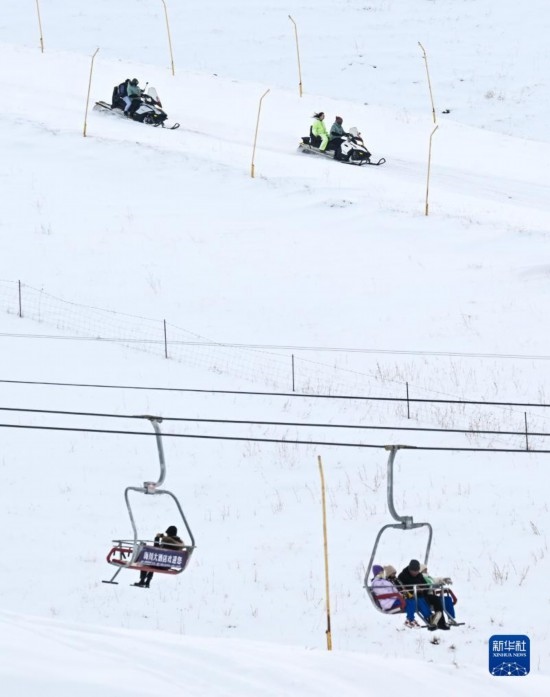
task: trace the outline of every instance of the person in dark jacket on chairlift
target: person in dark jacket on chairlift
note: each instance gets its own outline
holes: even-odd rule
[[[154,546],[174,550],[183,550],[184,544],[180,537],[177,534],[177,527],[172,525],[168,527],[165,533],[158,533],[154,539]],[[140,581],[134,584],[135,586],[149,588],[154,572],[141,570],[140,573]]]
[[[404,587],[421,586],[417,591],[417,597],[423,597],[434,610],[429,619],[429,629],[441,629],[446,630],[450,629],[445,620],[440,598],[434,595],[428,594],[428,584],[421,572],[421,563],[416,559],[412,559],[407,566],[401,572],[398,576],[399,583]]]

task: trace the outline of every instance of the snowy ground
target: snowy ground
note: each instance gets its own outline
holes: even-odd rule
[[[9,105],[0,117],[0,297],[2,380],[292,392],[291,355],[295,355],[296,392],[353,395],[420,396],[546,403],[550,203],[550,141],[546,131],[549,12],[543,0],[531,0],[530,10],[492,0],[317,2],[168,3],[176,70],[172,77],[162,2],[41,0],[44,54],[33,7],[14,2],[0,17],[0,85]],[[149,593],[130,587],[130,572],[116,588],[100,583],[113,570],[103,561],[111,539],[131,534],[122,491],[159,473],[152,437],[13,428],[26,425],[152,431],[147,421],[114,417],[132,415],[302,423],[306,426],[230,425],[164,421],[165,433],[315,441],[522,449],[523,436],[470,436],[399,431],[396,427],[459,428],[548,432],[548,409],[414,406],[409,420],[403,405],[348,400],[10,384],[2,381],[2,477],[4,484],[0,675],[11,690],[33,695],[39,673],[41,694],[152,694],[167,678],[176,694],[353,694],[441,685],[446,695],[548,694],[550,673],[547,455],[425,451],[399,453],[396,463],[396,509],[435,526],[431,571],[452,575],[465,627],[442,635],[440,645],[373,610],[361,585],[375,535],[386,522],[385,450],[166,437],[167,487],[179,496],[198,544],[188,570],[176,580],[157,576]],[[99,46],[90,98],[109,100],[113,84],[133,75],[156,86],[177,132],[148,128],[90,110],[87,139],[82,134],[91,53]],[[318,109],[360,127],[371,150],[389,161],[381,168],[355,168],[299,155],[295,147]],[[487,672],[487,643],[492,634],[528,634],[532,644],[531,675],[523,680],[497,680]],[[327,483],[333,653],[327,654],[318,455],[322,455]],[[376,561],[401,566],[424,551],[425,537],[412,533],[390,536]],[[429,217],[424,216],[428,141],[433,125],[420,40],[428,53],[439,131],[434,135]],[[147,537],[173,522],[174,511],[146,500],[137,512],[140,532]],[[304,96],[298,97],[295,43],[289,11],[299,27]],[[262,110],[254,180],[249,176],[259,97],[269,88]],[[18,408],[109,414],[110,418],[9,411]],[[253,350],[176,343],[192,340],[271,347]],[[386,425],[386,431],[315,427],[310,424]],[[550,451],[548,437],[532,435],[529,446]],[[171,361],[164,360],[163,319],[167,321]],[[22,281],[22,319],[18,319],[18,281]],[[29,662],[41,669],[29,676]]]

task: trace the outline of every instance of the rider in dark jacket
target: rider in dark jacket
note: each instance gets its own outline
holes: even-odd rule
[[[403,585],[409,586],[420,585],[427,585],[425,580],[420,571],[420,563],[418,560],[412,559],[407,567],[402,570],[398,576],[399,582]],[[418,595],[425,595],[427,591],[420,590],[416,591]]]
[[[412,559],[407,566],[401,572],[398,576],[399,583],[403,586],[415,586],[420,585],[426,587],[417,589],[417,597],[424,598],[433,609],[435,614],[435,618],[432,614],[433,619],[437,618],[437,627],[441,629],[449,629],[444,617],[441,599],[438,597],[428,593],[428,587],[429,585],[420,570],[421,566],[419,560]]]
[[[158,533],[154,539],[154,546],[174,550],[179,550],[184,548],[184,543],[178,535],[176,526],[169,526],[166,531],[166,533]],[[140,581],[134,585],[142,587],[149,588],[152,577],[154,572],[148,571],[140,571]]]
[[[143,90],[138,86],[139,82],[137,78],[134,78],[127,83],[127,91],[126,96],[124,99],[126,106],[124,113],[131,118],[133,114],[139,107],[141,103],[141,95],[143,94]]]
[[[343,128],[343,120],[341,116],[336,116],[335,121],[331,127],[329,135],[329,143],[326,149],[335,151],[335,159],[341,159],[342,154],[341,150],[341,146],[344,136],[348,135]]]

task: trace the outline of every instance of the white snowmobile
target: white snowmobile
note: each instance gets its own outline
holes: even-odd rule
[[[360,134],[356,127],[351,127],[348,133],[343,136],[341,144],[341,156],[336,158],[334,149],[321,151],[319,148],[321,138],[312,135],[310,128],[310,137],[302,137],[302,141],[299,145],[298,150],[305,153],[319,155],[329,159],[334,159],[349,164],[361,166],[365,164],[379,166],[386,162],[385,158],[381,158],[377,161],[371,161],[372,155],[364,144]]]
[[[94,110],[104,111],[108,111],[117,115],[142,123],[172,130],[179,128],[180,124],[176,122],[171,126],[166,125],[167,115],[163,108],[155,88],[153,87],[146,88],[139,99],[139,106],[135,109],[132,108],[130,114],[125,114],[125,109],[126,105],[120,93],[120,86],[116,85],[113,90],[112,100],[111,104],[101,101],[96,102],[94,106]]]

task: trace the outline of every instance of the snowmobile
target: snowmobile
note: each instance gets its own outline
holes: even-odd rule
[[[302,141],[299,145],[298,150],[303,152],[322,156],[329,159],[334,159],[349,164],[361,166],[365,164],[379,166],[386,162],[385,158],[381,158],[377,161],[371,161],[372,155],[364,144],[357,127],[351,127],[348,132],[343,136],[341,144],[341,157],[336,159],[334,150],[328,150],[323,151],[319,149],[320,142],[320,138],[312,135],[310,130],[310,137],[302,137]]]
[[[133,110],[131,114],[126,114],[124,112],[126,105],[119,93],[119,86],[114,86],[111,104],[103,101],[96,102],[94,106],[94,110],[104,111],[108,111],[117,115],[142,123],[172,130],[179,128],[180,124],[176,122],[172,125],[166,126],[167,115],[163,108],[155,88],[153,87],[146,88],[139,99],[140,103],[137,109]]]

